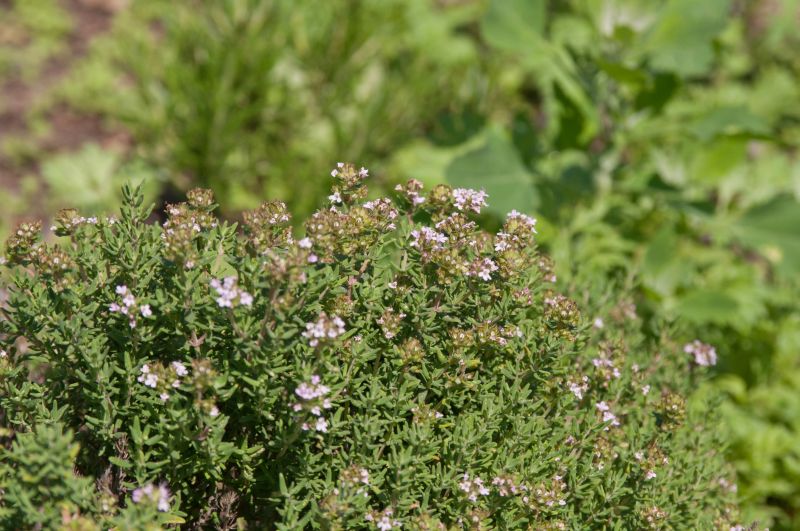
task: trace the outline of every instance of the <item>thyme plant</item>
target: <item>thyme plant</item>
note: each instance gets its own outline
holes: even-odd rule
[[[3,456],[0,467],[0,518],[3,526],[81,529],[163,527],[250,529],[729,529],[738,524],[732,483],[725,466],[713,411],[685,399],[716,358],[712,346],[671,337],[668,329],[644,329],[625,293],[590,285],[558,291],[552,262],[536,249],[536,219],[511,211],[497,235],[481,232],[475,222],[487,200],[485,192],[439,186],[425,194],[416,180],[397,187],[396,197],[367,200],[366,169],[340,163],[331,173],[336,181],[329,206],[306,219],[304,236],[294,237],[285,205],[274,200],[245,215],[241,227],[215,219],[212,192],[195,188],[186,202],[167,206],[164,220],[152,223],[139,191],[126,187],[120,217],[86,218],[73,209],[60,212],[55,228],[59,243],[41,242],[39,223],[22,224],[7,243],[8,286],[0,328],[3,352],[0,362]]]

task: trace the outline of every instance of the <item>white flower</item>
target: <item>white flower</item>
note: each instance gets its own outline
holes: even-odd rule
[[[598,317],[594,319],[593,326],[593,327],[597,329],[602,329],[604,326],[604,322],[602,318]]]
[[[145,304],[140,306],[140,312],[142,316],[147,317],[151,316],[152,312],[151,308],[149,304]]]
[[[652,470],[648,470],[645,475],[645,480],[649,480],[654,478],[658,475]]]
[[[307,237],[304,238],[298,241],[298,246],[301,248],[305,249],[309,249],[311,248],[313,243],[311,239]]]
[[[331,201],[331,203],[337,204],[342,202],[342,200],[339,192],[338,191],[328,196],[329,201]]]
[[[177,376],[184,376],[188,375],[188,370],[184,364],[178,361],[172,361],[171,366],[175,372]]]

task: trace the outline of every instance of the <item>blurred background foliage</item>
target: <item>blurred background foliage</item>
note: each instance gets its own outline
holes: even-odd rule
[[[680,318],[689,337],[716,344],[722,357],[715,385],[726,394],[724,408],[731,434],[730,456],[739,471],[739,491],[749,515],[776,529],[800,529],[800,159],[800,1],[794,0],[299,0],[20,0],[0,2],[0,189],[4,232],[22,215],[51,216],[58,207],[77,206],[91,212],[114,209],[121,181],[145,181],[152,201],[174,201],[190,186],[211,187],[230,218],[268,197],[284,199],[299,217],[324,204],[330,169],[336,161],[349,160],[370,167],[376,194],[407,178],[485,189],[490,195],[491,213],[484,221],[490,228],[512,208],[538,216],[542,245],[555,257],[561,282],[602,275],[639,286],[638,314]]]

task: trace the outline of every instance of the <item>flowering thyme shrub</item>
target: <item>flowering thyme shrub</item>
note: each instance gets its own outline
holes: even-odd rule
[[[707,344],[675,342],[662,331],[645,331],[622,295],[609,296],[581,287],[558,293],[551,262],[536,251],[536,220],[513,211],[496,236],[480,232],[474,220],[487,200],[482,192],[438,186],[426,195],[417,181],[397,188],[397,198],[366,201],[365,170],[339,163],[330,207],[309,217],[302,238],[293,238],[285,205],[272,201],[245,215],[242,230],[214,219],[211,192],[194,189],[186,203],[167,206],[164,224],[148,224],[140,195],[127,188],[120,218],[84,219],[72,210],[61,213],[56,231],[67,239],[58,246],[37,241],[38,226],[24,225],[7,243],[11,279],[2,323],[1,399],[5,441],[0,504],[5,525],[135,526],[145,518],[155,527],[183,521],[196,527],[430,529],[731,528],[737,516],[711,413],[684,399],[713,358]],[[51,457],[63,468],[45,488],[24,473],[27,460],[47,459],[49,438],[61,442]]]

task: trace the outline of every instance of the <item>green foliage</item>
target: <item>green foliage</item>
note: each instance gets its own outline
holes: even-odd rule
[[[641,315],[683,319],[689,335],[715,343],[720,353],[721,386],[730,396],[723,410],[734,429],[730,457],[738,467],[741,494],[753,515],[778,528],[798,528],[800,493],[791,455],[800,442],[797,426],[774,412],[793,411],[782,398],[796,393],[797,351],[782,346],[783,328],[798,318],[800,164],[794,151],[800,140],[798,0],[708,1],[672,0],[532,1],[328,1],[234,0],[177,2],[140,0],[116,17],[114,31],[94,41],[91,56],[79,64],[57,94],[72,106],[123,121],[134,135],[148,167],[166,167],[175,187],[188,190],[194,181],[215,190],[230,213],[270,195],[287,200],[293,211],[304,214],[317,206],[327,188],[330,159],[372,160],[384,190],[409,174],[430,186],[440,183],[488,190],[493,202],[481,225],[496,228],[506,210],[536,213],[543,227],[541,243],[558,261],[561,280],[580,285],[603,278],[640,281],[636,296]],[[32,31],[51,47],[67,31],[55,2],[16,2],[4,38],[13,40]],[[0,49],[0,68],[42,64],[14,46]],[[77,154],[81,178],[92,175],[104,158]],[[29,141],[6,142],[5,148],[27,158],[38,156]],[[66,165],[48,164],[47,179],[65,184]],[[107,192],[90,197],[91,203],[113,203],[117,186],[102,187]],[[85,186],[55,188],[67,196],[85,192]]]
[[[301,529],[389,528],[438,529],[597,527],[631,529],[729,529],[738,519],[710,395],[688,403],[685,396],[703,380],[707,359],[689,356],[659,320],[642,321],[619,289],[598,291],[599,282],[577,285],[567,293],[556,292],[551,262],[535,248],[536,220],[512,211],[495,236],[481,231],[469,217],[481,213],[486,194],[439,185],[426,196],[416,180],[398,188],[398,198],[364,202],[366,170],[340,163],[335,170],[334,204],[306,219],[306,237],[293,239],[286,206],[272,201],[245,215],[242,231],[210,214],[216,206],[210,190],[191,190],[186,203],[167,206],[164,224],[149,224],[141,193],[125,188],[120,218],[86,219],[71,210],[58,214],[57,233],[69,239],[58,245],[38,242],[36,223],[23,226],[7,243],[10,277],[2,327],[0,374],[3,429],[16,431],[15,446],[3,468],[2,527],[66,499],[73,505],[61,517],[64,524],[136,529],[182,522],[218,528]],[[28,476],[23,464],[45,460],[58,483]],[[81,476],[98,480],[93,504],[85,498],[90,479],[69,479],[73,465]],[[80,449],[57,428],[41,426],[57,420],[74,430]],[[35,500],[31,506],[13,506],[22,497]]]
[[[2,519],[5,527],[11,529],[31,529],[38,526],[51,529],[61,522],[62,511],[72,512],[77,509],[84,511],[90,509],[92,502],[92,479],[73,476],[73,467],[80,448],[73,441],[72,432],[64,433],[61,425],[55,424],[40,424],[33,432],[17,434],[10,451],[3,451],[0,478],[2,485]]]
[[[450,109],[454,92],[459,102],[476,102],[486,88],[468,82],[478,69],[476,43],[455,31],[475,10],[475,6],[436,7],[426,0],[388,0],[320,2],[288,0],[228,0],[178,3],[142,2],[118,20],[113,33],[100,41],[63,92],[69,101],[83,109],[103,112],[128,126],[149,160],[174,175],[174,186],[186,190],[193,184],[211,187],[231,210],[258,206],[258,197],[280,196],[295,210],[309,213],[329,186],[326,169],[330,160],[357,157],[372,160],[385,157],[413,136],[433,127],[439,114]],[[135,82],[133,89],[119,86],[117,76],[106,73],[121,70]],[[147,22],[155,18],[163,29],[163,37],[154,39]],[[304,186],[296,186],[297,175],[304,175]]]

